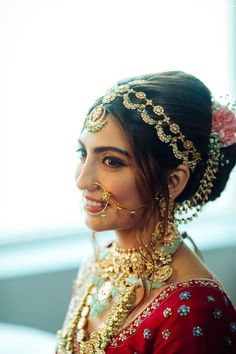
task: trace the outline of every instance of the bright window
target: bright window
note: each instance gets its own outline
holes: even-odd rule
[[[75,150],[83,119],[87,110],[97,96],[102,95],[106,89],[120,79],[134,75],[165,70],[182,70],[195,74],[205,82],[216,96],[228,94],[234,96],[232,79],[235,75],[233,56],[233,42],[232,19],[233,1],[193,1],[123,0],[115,1],[37,0],[0,1],[0,115],[1,119],[0,140],[0,157],[1,161],[0,184],[0,237],[2,241],[25,237],[29,232],[32,239],[45,231],[50,235],[56,230],[66,230],[76,228],[82,224],[79,207],[79,195],[74,185],[74,172],[77,160]],[[234,202],[236,193],[233,177],[221,201],[209,206],[202,216],[203,220],[216,216],[235,226]]]

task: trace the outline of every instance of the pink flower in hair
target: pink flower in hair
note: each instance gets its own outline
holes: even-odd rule
[[[236,118],[235,113],[226,106],[221,106],[218,104],[213,114],[212,127],[213,131],[218,133],[222,146],[225,147],[229,146],[236,142]]]

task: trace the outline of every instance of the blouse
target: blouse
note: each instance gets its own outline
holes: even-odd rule
[[[176,283],[167,286],[130,322],[115,335],[106,350],[106,354],[176,354],[236,354],[236,310],[234,306],[227,295],[218,283],[210,279],[194,279]],[[65,325],[69,322],[80,299],[85,289],[89,277],[86,276],[85,281],[80,276],[75,283],[74,290]]]
[[[158,354],[223,354],[232,353],[236,354],[236,310],[226,294],[214,280],[194,279],[188,281],[174,284],[167,287],[130,323],[118,333],[114,336],[112,342],[105,352],[108,354],[130,353],[135,354],[147,354],[151,353]]]

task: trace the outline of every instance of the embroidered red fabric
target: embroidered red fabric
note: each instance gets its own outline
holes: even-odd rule
[[[236,354],[236,309],[226,294],[214,280],[200,279],[196,279],[171,285],[164,289],[133,321],[119,332],[113,339],[111,344],[106,350],[106,354],[191,354]]]
[[[218,354],[236,353],[236,310],[226,294],[214,281],[208,280],[192,280],[187,282],[179,283],[170,286],[161,292],[159,296],[130,324],[115,336],[111,344],[106,350],[106,354],[117,354],[121,353],[144,354],[207,354],[211,353]]]

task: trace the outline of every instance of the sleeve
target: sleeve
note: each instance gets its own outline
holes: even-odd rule
[[[236,333],[236,313],[234,308],[227,296],[214,289],[208,289],[208,293],[202,289],[196,289],[191,291],[187,290],[174,294],[163,309],[162,318],[157,336],[155,341],[153,354],[207,354],[211,353],[218,354],[231,354],[236,353],[235,339]]]

